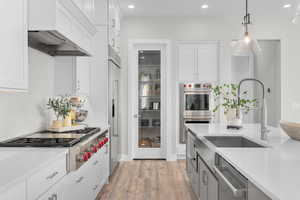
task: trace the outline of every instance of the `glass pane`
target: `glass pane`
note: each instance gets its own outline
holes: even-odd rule
[[[161,122],[160,115],[161,101],[160,103],[161,89],[161,83],[160,79],[161,75],[161,51],[147,51],[143,50],[138,52],[139,66],[139,93],[138,91],[139,99],[139,130],[138,134],[139,144],[139,148],[160,148],[161,141],[160,126]]]
[[[208,110],[209,108],[209,95],[207,94],[187,94],[185,98],[186,98],[186,106],[185,104],[186,110],[192,111],[203,110]]]

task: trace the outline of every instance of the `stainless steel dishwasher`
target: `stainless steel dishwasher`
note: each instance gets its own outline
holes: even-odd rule
[[[219,200],[247,200],[247,194],[248,180],[242,175],[232,166],[224,159],[220,156],[221,155],[216,154],[215,166],[214,167],[215,175],[217,176],[219,184]]]

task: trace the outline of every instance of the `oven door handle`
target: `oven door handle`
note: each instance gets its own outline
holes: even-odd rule
[[[226,184],[230,189],[235,197],[241,197],[245,195],[246,189],[247,188],[240,189],[236,188],[223,174],[216,166],[214,166],[214,170],[218,175]]]

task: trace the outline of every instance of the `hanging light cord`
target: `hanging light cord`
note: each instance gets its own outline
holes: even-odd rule
[[[245,35],[248,35],[248,25],[251,24],[251,20],[250,13],[248,13],[248,0],[246,0],[246,15],[244,16],[243,23],[242,23],[245,27]]]

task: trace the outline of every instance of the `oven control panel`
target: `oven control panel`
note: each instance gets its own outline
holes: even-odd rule
[[[192,89],[209,90],[212,88],[212,84],[210,83],[187,83],[183,85],[185,91],[188,91]]]

